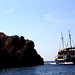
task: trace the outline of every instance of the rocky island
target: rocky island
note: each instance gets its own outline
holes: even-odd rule
[[[31,40],[25,39],[23,38],[25,37],[16,35],[12,36],[9,36],[5,34],[2,32],[0,32],[0,68],[5,68],[20,67],[24,67],[28,66],[26,67],[31,66],[43,65],[44,63],[43,59],[37,52],[34,48],[34,46],[35,46],[33,41]]]

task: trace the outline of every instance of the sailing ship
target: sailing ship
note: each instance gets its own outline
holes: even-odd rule
[[[70,63],[75,64],[75,47],[71,45],[73,44],[72,43],[70,31],[69,29],[69,39],[70,43],[69,41],[70,45],[71,46],[64,48],[64,42],[63,33],[61,38],[62,40],[62,44],[63,48],[59,50],[57,55],[55,59],[57,65],[58,64],[67,63],[72,62]]]

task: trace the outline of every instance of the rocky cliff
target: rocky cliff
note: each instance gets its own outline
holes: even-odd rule
[[[22,36],[19,37],[18,35],[10,36],[8,36],[2,32],[0,32],[0,68],[4,68],[15,67],[19,67],[30,66],[43,65],[44,63],[43,59],[37,52],[34,48],[34,46],[35,46],[33,41],[31,40],[24,39],[24,37]]]

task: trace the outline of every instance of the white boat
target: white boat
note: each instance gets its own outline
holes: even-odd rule
[[[69,30],[69,35],[70,43],[70,47],[68,47],[64,48],[64,43],[63,34],[62,37],[62,42],[63,48],[59,50],[57,55],[55,59],[57,65],[58,64],[64,64],[62,63],[67,64],[71,62],[73,64],[75,64],[75,47],[73,45],[72,47],[71,39],[71,35]]]

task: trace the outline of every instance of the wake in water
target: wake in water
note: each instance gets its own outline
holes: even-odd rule
[[[44,64],[57,64],[56,61],[45,61]],[[69,64],[73,64],[73,62],[65,62],[63,63],[64,62],[58,64],[67,64],[65,65]]]
[[[56,62],[54,61],[44,61],[44,64],[56,64]]]

